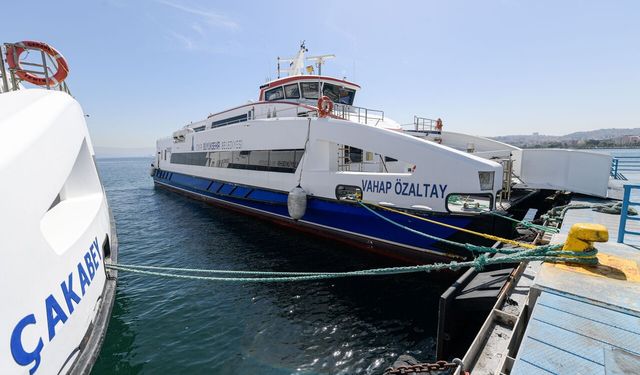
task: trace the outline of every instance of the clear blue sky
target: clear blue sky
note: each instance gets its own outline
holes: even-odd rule
[[[306,40],[311,54],[335,53],[337,58],[328,62],[323,73],[352,79],[363,86],[355,104],[385,110],[386,115],[402,123],[411,122],[413,114],[443,118],[447,129],[484,135],[541,133],[558,134],[608,127],[640,127],[640,2],[636,1],[354,1],[232,1],[124,0],[78,1],[3,2],[0,32],[3,42],[29,39],[46,41],[62,52],[70,63],[71,73],[68,83],[87,113],[94,144],[99,146],[132,147],[152,147],[156,139],[189,122],[198,120],[211,113],[257,98],[258,87],[268,77],[275,78],[276,57],[295,54],[300,40]]]

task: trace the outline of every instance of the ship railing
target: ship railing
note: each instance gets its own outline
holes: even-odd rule
[[[41,50],[21,45],[19,47],[26,49],[28,53],[39,53],[41,56],[41,62],[36,62],[22,61],[19,65],[28,67],[28,69],[24,68],[20,69],[11,69],[7,64],[6,67],[4,57],[7,56],[7,48],[14,48],[19,46],[12,43],[4,43],[4,46],[0,46],[0,92],[16,91],[20,89],[20,84],[21,80],[17,77],[16,73],[18,70],[44,77],[48,83],[43,87],[50,90],[59,90],[71,95],[68,85],[64,81],[54,85],[49,84],[49,78],[53,77],[54,73],[51,67],[57,67],[56,63],[52,57]]]
[[[635,201],[631,201],[631,194],[633,190],[640,189],[640,185],[634,185],[628,184],[624,186],[624,192],[622,206],[620,216],[620,221],[618,230],[618,234],[617,243],[624,243],[624,238],[626,234],[628,234],[640,236],[640,232],[636,231],[627,230],[626,228],[628,220],[636,221],[640,221],[640,216],[636,216],[628,217],[629,206],[640,206],[640,202]]]
[[[628,180],[624,174],[625,173],[640,173],[640,157],[632,156],[617,156],[612,158],[612,162],[610,174],[614,179],[623,180]]]
[[[337,103],[334,103],[332,114],[343,119],[353,121],[360,123],[377,125],[380,121],[384,121],[384,111],[362,107]]]
[[[424,117],[416,116],[414,115],[413,123],[409,124],[402,124],[403,129],[408,130],[426,132],[435,130],[435,126],[437,120]]]

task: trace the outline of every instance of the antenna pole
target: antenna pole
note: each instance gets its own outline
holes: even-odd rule
[[[277,77],[279,80],[280,76],[280,58],[278,55],[277,60]]]

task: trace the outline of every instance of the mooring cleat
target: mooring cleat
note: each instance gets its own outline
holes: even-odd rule
[[[608,230],[604,225],[591,223],[575,223],[570,229],[566,240],[562,250],[579,252],[583,251],[594,250],[593,242],[607,242],[609,238]]]

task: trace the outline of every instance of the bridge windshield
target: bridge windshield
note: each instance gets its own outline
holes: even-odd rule
[[[323,95],[329,97],[333,102],[348,105],[352,105],[354,100],[355,94],[355,90],[349,89],[339,86],[327,83],[324,83],[323,88]]]
[[[353,105],[356,91],[342,86],[320,81],[314,82],[306,82],[294,83],[282,86],[278,86],[267,90],[264,94],[264,100],[269,101],[288,99],[298,99],[317,100],[320,92],[331,99],[335,103],[346,105]]]

